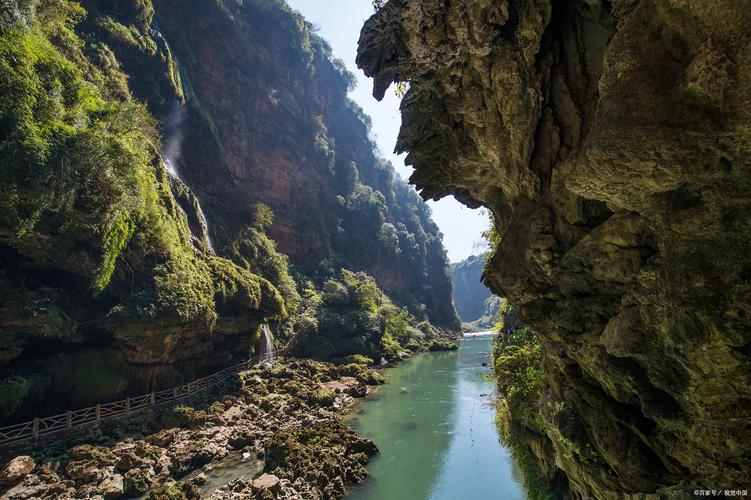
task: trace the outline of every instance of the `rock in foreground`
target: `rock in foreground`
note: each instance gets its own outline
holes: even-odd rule
[[[0,486],[9,486],[17,484],[27,476],[35,467],[35,462],[30,456],[19,456],[13,459],[0,470]]]
[[[491,209],[499,242],[485,272],[487,285],[518,308],[521,319],[536,331],[542,345],[545,388],[527,409],[511,408],[513,420],[546,479],[563,476],[566,492],[593,499],[648,494],[691,494],[695,486],[734,489],[751,478],[751,335],[751,203],[751,112],[751,11],[748,2],[657,0],[496,1],[390,0],[364,25],[359,44],[358,65],[374,79],[374,95],[380,99],[394,80],[411,83],[401,105],[403,122],[396,147],[416,169],[411,178],[426,199],[452,194],[469,206]]]
[[[66,450],[59,460],[48,460],[31,474],[35,466],[32,457],[19,456],[4,467],[0,475],[6,498],[55,498],[64,499],[102,497],[107,499],[149,495],[148,498],[192,499],[210,495],[214,498],[249,498],[316,499],[342,498],[348,484],[361,482],[367,475],[364,467],[378,450],[371,441],[361,438],[342,423],[337,413],[354,401],[350,394],[365,395],[362,384],[352,377],[339,377],[339,368],[327,363],[291,360],[241,373],[241,386],[237,392],[199,406],[178,406],[155,415],[147,425],[162,425],[158,432],[108,442],[104,445],[80,444]],[[265,460],[264,473],[257,478],[238,478],[212,492],[202,489],[207,477],[197,472],[235,454],[246,460],[257,457]],[[337,392],[328,388],[333,384],[344,389]]]

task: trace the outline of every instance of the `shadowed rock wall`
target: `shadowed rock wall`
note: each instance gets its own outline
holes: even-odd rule
[[[353,79],[341,62],[333,59],[330,47],[307,21],[283,1],[252,0],[244,2],[209,3],[193,0],[155,0],[156,19],[177,58],[188,102],[180,168],[205,205],[219,247],[232,241],[253,217],[254,202],[263,201],[276,215],[269,235],[300,270],[307,274],[344,268],[365,271],[375,277],[380,287],[401,305],[441,327],[456,330],[460,326],[451,302],[451,281],[440,233],[423,201],[397,177],[391,165],[377,156],[370,138],[370,118],[346,96]]]
[[[403,124],[397,147],[417,169],[411,179],[427,199],[453,194],[470,206],[487,206],[493,213],[501,242],[490,263],[486,281],[496,294],[509,298],[543,342],[547,393],[538,404],[546,429],[535,451],[540,461],[563,468],[575,493],[597,497],[687,489],[692,485],[719,488],[739,486],[751,475],[751,284],[751,217],[749,159],[751,151],[751,5],[746,1],[701,2],[685,0],[589,1],[390,0],[362,29],[358,65],[374,79],[374,95],[380,99],[392,81],[409,81],[410,88],[402,103]]]

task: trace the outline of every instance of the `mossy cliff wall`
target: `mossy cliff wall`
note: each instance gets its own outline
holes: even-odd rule
[[[276,215],[268,234],[303,274],[311,275],[333,275],[341,268],[370,273],[389,296],[414,314],[444,328],[458,329],[458,321],[452,305],[448,265],[437,226],[431,221],[428,207],[403,181],[396,179],[392,165],[375,155],[370,136],[370,119],[346,95],[354,80],[340,61],[333,60],[330,46],[316,34],[313,26],[281,0],[250,0],[242,2],[207,2],[191,0],[154,0],[156,23],[177,59],[187,102],[179,169],[202,200],[219,249],[231,243],[253,217],[254,202],[263,201]]]
[[[6,0],[0,4],[0,286],[0,421],[59,411],[175,385],[248,356],[257,341],[259,324],[294,313],[301,299],[295,287],[314,280],[319,287],[343,268],[370,273],[394,301],[394,317],[406,305],[414,317],[448,329],[458,329],[445,253],[426,204],[375,153],[369,135],[369,119],[346,95],[352,78],[313,29],[282,0],[210,1],[166,0]],[[287,253],[296,267],[297,285],[289,273],[287,258],[276,250]],[[281,327],[279,337],[292,334],[292,319]]]
[[[501,240],[489,267],[486,283],[500,296],[508,297],[542,341],[546,388],[537,404],[543,423],[535,450],[541,463],[565,471],[571,491],[599,498],[630,493],[686,491],[694,485],[716,488],[737,487],[751,477],[751,240],[751,170],[751,7],[748,2],[670,0],[590,1],[391,0],[363,27],[357,64],[374,78],[374,95],[381,98],[392,81],[408,81],[411,86],[402,103],[403,124],[397,147],[417,169],[411,179],[428,199],[453,194],[470,206],[484,205],[492,211]]]
[[[159,125],[145,106],[131,97],[138,86],[126,73],[131,60],[136,68],[151,64],[162,70],[149,72],[153,99],[159,109],[158,95],[179,96],[169,71],[173,63],[168,50],[152,37],[148,3],[136,4],[97,2],[97,7],[61,0],[34,2],[3,2],[0,8],[0,150],[0,361],[0,420],[25,417],[82,406],[176,385],[250,354],[260,322],[286,314],[281,296],[272,283],[225,259],[208,254],[193,244],[186,210],[179,207],[160,157]]]

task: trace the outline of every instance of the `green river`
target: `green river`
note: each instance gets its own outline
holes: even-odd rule
[[[347,498],[351,500],[459,500],[524,499],[520,473],[508,449],[500,443],[495,423],[494,384],[488,377],[491,371],[481,363],[490,364],[491,334],[463,339],[458,351],[420,354],[383,372],[389,382],[355,409],[349,423],[356,431],[376,441],[381,453],[368,467],[371,477],[363,487],[353,489]]]

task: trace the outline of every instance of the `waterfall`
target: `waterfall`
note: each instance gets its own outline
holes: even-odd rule
[[[177,101],[174,108],[166,122],[166,138],[161,153],[163,166],[170,177],[186,187],[191,192],[191,196],[195,201],[195,208],[197,213],[198,221],[202,234],[197,234],[193,233],[194,238],[199,241],[203,241],[207,250],[213,255],[216,255],[209,229],[209,224],[199,200],[192,192],[183,179],[180,177],[177,166],[181,152],[182,134],[180,129],[184,118],[184,113],[183,109]]]
[[[198,218],[198,222],[201,227],[201,234],[192,234],[197,240],[201,241],[203,240],[208,250],[212,255],[216,255],[209,229],[209,224],[198,198],[191,194],[195,201],[196,214]],[[162,153],[163,166],[170,177],[187,187],[187,186],[180,176],[176,167],[173,161],[167,154],[167,146]]]
[[[216,255],[209,231],[209,225],[201,206],[197,199],[196,204],[198,216],[199,216],[200,222],[204,229],[204,233],[207,247],[209,251],[212,255]]]
[[[264,360],[269,363],[273,362],[274,355],[273,350],[272,337],[271,332],[267,324],[263,324],[261,327],[262,338],[261,351],[261,355],[265,358]]]
[[[176,169],[173,164],[170,158],[164,155],[167,154],[163,152],[162,155],[163,165],[165,169],[170,176],[174,178],[182,181],[179,176]]]

